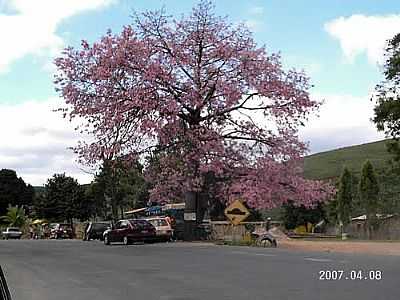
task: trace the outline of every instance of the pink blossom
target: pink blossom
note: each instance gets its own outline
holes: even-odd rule
[[[138,18],[133,26],[125,26],[120,34],[108,33],[93,45],[83,40],[81,49],[67,48],[61,57],[55,61],[59,71],[55,78],[56,89],[64,99],[69,108],[65,113],[72,119],[78,117],[86,120],[79,129],[93,136],[94,142],[90,144],[81,143],[75,149],[82,161],[92,165],[104,159],[128,155],[141,158],[159,148],[167,152],[160,161],[161,171],[148,170],[148,176],[155,185],[152,194],[153,198],[168,200],[181,196],[188,190],[202,190],[204,174],[211,172],[218,178],[217,192],[221,200],[230,201],[235,197],[240,197],[253,207],[270,208],[291,200],[308,205],[330,197],[334,191],[327,183],[302,179],[301,159],[307,152],[307,146],[297,138],[298,129],[307,119],[310,114],[318,110],[320,103],[310,99],[308,78],[304,73],[293,70],[285,71],[282,67],[280,56],[257,46],[250,32],[244,26],[234,26],[213,14],[212,6],[207,2],[201,2],[188,17],[177,20],[171,20],[160,12],[149,12]],[[255,114],[263,116],[264,120],[255,120]]]

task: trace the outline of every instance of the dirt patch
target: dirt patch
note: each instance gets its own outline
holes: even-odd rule
[[[273,237],[279,241],[284,240],[284,241],[289,240],[288,236],[279,228],[278,227],[274,227],[268,231]]]
[[[288,249],[308,251],[322,251],[331,252],[354,253],[359,253],[379,255],[395,255],[400,256],[400,242],[384,242],[378,241],[374,242],[368,241],[323,241],[319,240],[317,241],[313,241],[295,240],[287,239],[285,240],[281,240],[278,246],[281,248]]]

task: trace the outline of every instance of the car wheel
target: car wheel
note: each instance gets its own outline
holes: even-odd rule
[[[110,243],[108,235],[105,235],[104,240],[104,244],[106,245],[110,245]]]
[[[123,240],[123,244],[125,245],[129,245],[130,244],[130,240],[129,240],[128,236],[124,236]]]

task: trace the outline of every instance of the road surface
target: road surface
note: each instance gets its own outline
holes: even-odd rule
[[[0,262],[4,270],[14,300],[75,300],[152,299],[167,300],[244,299],[248,300],[265,299],[294,299],[299,300],[344,299],[387,299],[399,299],[400,283],[400,265],[398,256],[381,256],[293,251],[281,249],[267,249],[246,247],[216,246],[208,244],[186,243],[153,244],[124,246],[120,245],[106,246],[97,241],[87,242],[72,240],[10,240],[0,242]],[[319,271],[343,270],[342,280],[319,280]],[[370,270],[383,272],[381,280],[366,279]],[[351,280],[351,270],[364,272],[366,278]]]

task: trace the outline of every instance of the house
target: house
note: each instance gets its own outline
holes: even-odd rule
[[[375,229],[371,233],[371,238],[379,240],[400,240],[400,216],[397,214],[377,214],[377,224]],[[368,239],[368,234],[366,221],[367,219],[366,215],[362,215],[351,219],[351,222],[348,226],[346,231],[351,237],[355,238],[364,239]]]

